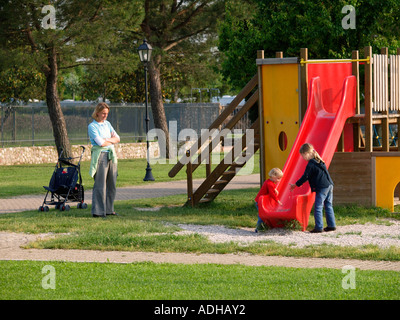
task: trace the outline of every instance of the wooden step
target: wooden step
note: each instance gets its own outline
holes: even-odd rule
[[[218,193],[221,191],[217,189],[210,189],[205,193],[208,194]]]
[[[244,163],[240,164],[236,163],[232,163],[231,168],[233,168],[242,167],[246,165],[245,161]]]
[[[214,185],[226,184],[230,181],[224,180],[219,180],[215,182]]]

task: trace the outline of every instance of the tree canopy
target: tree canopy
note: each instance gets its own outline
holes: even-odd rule
[[[229,14],[236,9],[230,6],[227,17],[220,28],[219,41],[219,48],[224,54],[222,69],[225,79],[229,79],[235,88],[241,88],[256,72],[255,61],[257,50],[264,50],[265,57],[274,57],[276,51],[283,51],[285,56],[299,56],[301,48],[308,48],[309,58],[350,58],[352,50],[361,50],[366,46],[372,46],[376,49],[382,47],[388,47],[392,49],[398,46],[400,31],[399,19],[400,15],[400,0],[394,0],[383,1],[377,0],[326,0],[322,1],[302,0],[280,0],[276,1],[252,0],[255,7],[254,14],[249,18],[239,18],[234,14]],[[348,13],[342,13],[342,9],[347,5],[352,5],[355,9],[355,29],[350,28],[346,29],[342,27],[342,21]]]

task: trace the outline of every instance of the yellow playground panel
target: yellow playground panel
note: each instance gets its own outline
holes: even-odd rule
[[[378,156],[374,157],[373,165],[375,168],[375,205],[384,208],[394,211],[394,191],[397,185],[400,181],[400,171],[395,168],[400,168],[400,158],[396,152],[396,156],[392,153],[390,154],[385,154],[389,156]]]
[[[278,167],[282,169],[293,145],[300,126],[299,105],[299,94],[300,90],[299,85],[299,64],[294,59],[262,59],[259,64],[261,68],[262,94],[262,109],[264,148],[264,171],[268,173],[271,168]]]

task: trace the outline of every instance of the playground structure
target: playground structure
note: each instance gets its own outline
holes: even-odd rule
[[[253,122],[254,138],[252,142],[246,141],[246,134],[234,145],[232,150],[213,171],[207,163],[207,177],[201,186],[193,193],[191,174],[199,166],[200,160],[208,159],[215,142],[203,137],[187,152],[188,204],[193,205],[214,200],[244,164],[235,162],[239,155],[246,155],[246,160],[260,149],[260,183],[265,181],[267,172],[274,167],[283,168],[284,176],[277,187],[283,206],[279,207],[263,196],[260,201],[260,217],[272,227],[280,227],[288,220],[296,219],[306,229],[314,198],[307,183],[293,193],[289,192],[289,183],[294,183],[301,175],[306,165],[298,151],[302,143],[310,142],[325,160],[335,184],[334,193],[334,204],[357,204],[382,207],[394,211],[394,192],[400,180],[400,175],[396,169],[400,162],[400,157],[397,128],[400,122],[400,50],[394,55],[389,55],[387,48],[382,49],[380,54],[372,54],[372,47],[365,47],[364,58],[360,60],[358,51],[353,51],[351,59],[333,60],[308,60],[307,49],[301,49],[300,58],[284,58],[281,52],[274,58],[265,59],[262,51],[258,51],[257,62],[258,72],[208,129],[221,128],[226,118],[233,112],[244,97],[250,97],[223,128],[231,129],[253,106],[258,106],[258,118]],[[184,165],[180,160],[169,174],[172,178]],[[214,139],[223,140],[219,135]]]

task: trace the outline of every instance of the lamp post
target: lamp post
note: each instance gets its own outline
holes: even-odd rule
[[[148,107],[148,83],[147,78],[148,64],[151,58],[152,49],[151,45],[148,44],[146,39],[144,39],[142,44],[139,46],[138,51],[139,57],[144,66],[145,76],[145,109],[146,115],[145,119],[146,125],[146,131],[147,153],[147,165],[145,178],[142,180],[147,181],[153,181],[155,180],[152,174],[152,170],[150,166],[149,159],[149,143],[148,138],[149,124],[150,118],[149,120]]]

